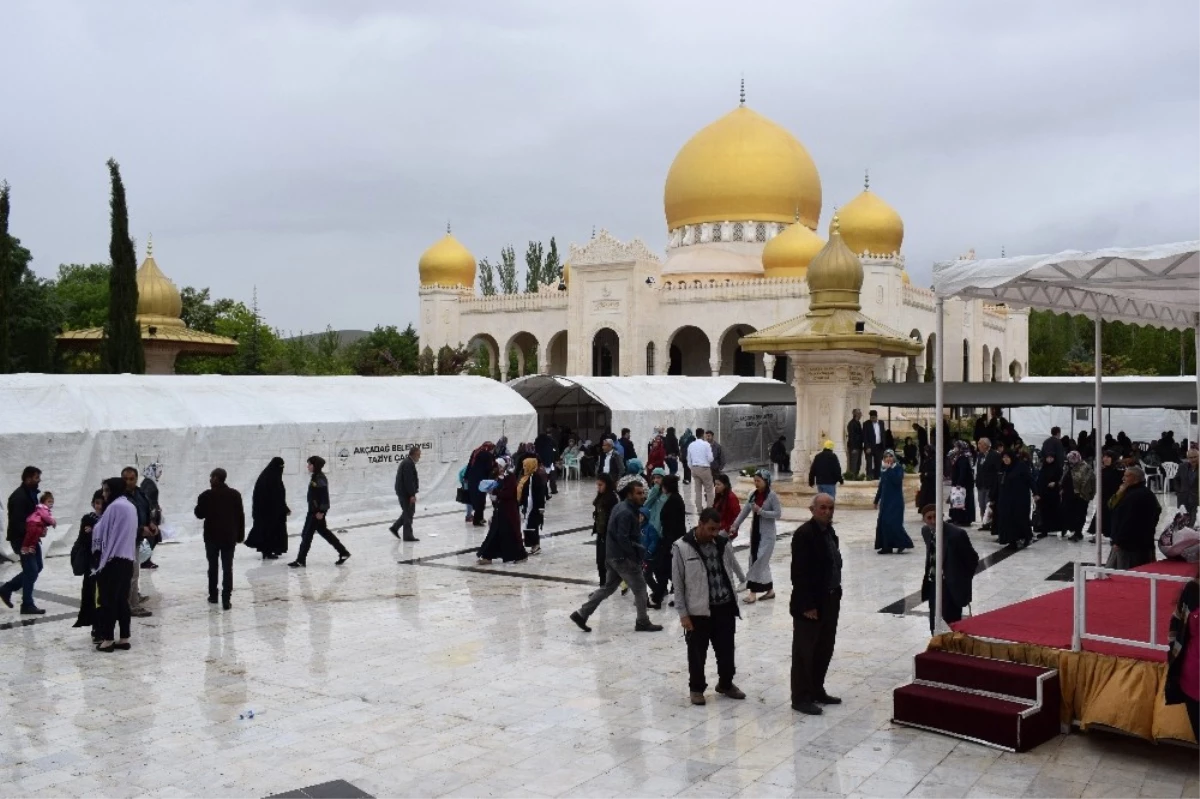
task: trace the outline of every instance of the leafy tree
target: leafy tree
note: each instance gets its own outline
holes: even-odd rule
[[[87,264],[61,264],[53,284],[53,290],[62,309],[64,330],[76,330],[103,327],[108,316],[110,289],[110,266],[105,263]]]
[[[486,352],[481,348],[474,353],[467,347],[461,345],[455,348],[444,345],[437,353],[437,374],[445,375],[486,374],[488,362]],[[480,355],[482,351],[483,372],[479,372]]]
[[[499,288],[502,294],[515,294],[519,292],[519,287],[514,248],[510,245],[502,249],[501,256],[501,264],[496,267],[496,271],[499,282]]]
[[[21,279],[15,286],[11,296],[15,311],[10,320],[11,328],[12,357],[9,364],[14,372],[55,372],[56,336],[62,322],[62,310],[54,293],[52,282],[35,276],[28,268],[23,266]],[[28,251],[12,238],[10,254],[27,263],[29,259]]]
[[[1162,375],[1195,374],[1195,347],[1193,335],[1188,331],[1177,331],[1105,321],[1101,327],[1102,369],[1105,375]],[[1072,316],[1035,310],[1031,312],[1029,327],[1030,374],[1037,375],[1091,374],[1094,370],[1094,320],[1085,316]]]
[[[555,239],[552,236],[542,269],[542,281],[547,284],[556,285],[562,280],[563,272],[563,265],[560,260]]]
[[[419,366],[418,373],[422,375],[433,375],[435,372],[435,356],[431,347],[427,345],[421,352],[419,360]]]
[[[14,293],[25,264],[20,264],[20,272],[14,253],[14,246],[10,241],[9,233],[10,201],[10,187],[6,180],[0,183],[0,373],[10,372],[11,366],[11,349],[12,323],[15,311]]]
[[[543,247],[541,243],[529,241],[525,258],[526,267],[525,278],[525,293],[537,293],[544,280],[543,275]]]
[[[145,373],[145,362],[140,326],[136,320],[138,297],[136,281],[136,257],[132,241],[129,236],[125,191],[119,170],[119,164],[113,159],[109,159],[108,164],[112,184],[110,257],[111,261],[109,314],[103,345],[103,359],[106,370],[111,373]]]
[[[417,332],[410,323],[405,330],[400,331],[394,326],[376,326],[372,332],[349,347],[348,358],[357,374],[366,376],[379,375],[405,375],[419,373],[418,355],[419,337]]]
[[[218,310],[211,316],[211,324],[204,331],[236,340],[239,346],[234,353],[227,355],[183,355],[176,361],[176,372],[180,374],[221,374],[234,375],[259,374],[269,371],[272,365],[280,362],[282,349],[277,333],[263,323],[257,312],[240,302],[224,299],[208,305]],[[194,297],[208,295],[208,290],[198,291],[186,287],[181,293],[188,292]],[[206,308],[204,314],[207,319]]]
[[[478,262],[477,276],[480,293],[484,296],[491,296],[496,294],[496,290],[494,268],[490,263],[486,257]]]

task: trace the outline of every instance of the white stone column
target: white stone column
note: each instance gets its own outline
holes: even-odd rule
[[[822,448],[826,440],[834,441],[834,449],[845,471],[848,466],[845,432],[852,408],[868,408],[873,385],[872,376],[879,360],[875,355],[853,352],[794,352],[787,352],[793,366],[793,386],[796,392],[796,432],[792,457],[794,481],[805,481],[812,459]]]
[[[721,361],[719,357],[711,357],[709,360],[711,375],[714,377],[720,376]]]
[[[775,354],[767,353],[763,355],[764,376],[770,379],[773,375],[776,358]]]
[[[548,344],[539,343],[538,348],[538,373],[542,375],[550,375],[550,352]]]

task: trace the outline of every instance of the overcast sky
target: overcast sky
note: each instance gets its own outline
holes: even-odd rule
[[[793,131],[816,160],[823,186],[822,234],[833,209],[856,195],[869,165],[874,190],[900,211],[906,226],[904,249],[915,283],[927,284],[931,264],[974,247],[980,255],[1019,254],[1200,239],[1200,5],[1193,0],[1150,2],[776,2],[373,2],[294,0],[243,2],[26,2],[1,7],[0,175],[13,185],[12,233],[32,250],[37,273],[52,277],[60,263],[108,261],[108,156],[120,160],[128,194],[132,234],[141,246],[153,232],[157,262],[174,281],[249,302],[254,285],[267,322],[289,331],[416,323],[417,259],[452,220],[455,234],[479,259],[533,239],[583,242],[595,226],[664,249],[663,182],[674,154],[693,133],[736,106],[739,76],[745,73],[748,105]]]

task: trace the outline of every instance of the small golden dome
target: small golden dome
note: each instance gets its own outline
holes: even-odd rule
[[[900,215],[889,205],[870,190],[868,180],[862,192],[839,210],[842,238],[855,255],[869,254],[879,256],[887,256],[900,253],[904,235],[904,226]]]
[[[182,302],[180,292],[159,268],[152,254],[152,244],[148,246],[146,258],[138,270],[136,278],[138,294],[137,316],[139,323],[160,326],[182,326]]]
[[[812,260],[825,246],[826,242],[804,224],[798,222],[793,224],[769,241],[761,254],[765,278],[804,277]]]
[[[474,256],[455,238],[448,231],[446,235],[423,253],[419,261],[419,276],[421,285],[460,286],[470,288],[475,284],[476,264]]]
[[[905,268],[901,272],[901,280],[904,285],[910,285],[911,283],[910,277]]]
[[[570,263],[565,263],[563,267],[562,278],[562,283],[569,287],[570,277]]]
[[[668,231],[690,224],[731,221],[792,222],[795,209],[799,208],[801,222],[811,229],[816,229],[821,210],[821,184],[815,164],[804,146],[786,129],[742,105],[696,133],[677,154],[669,170],[664,191],[664,206]]]
[[[860,310],[860,295],[865,273],[860,260],[847,246],[840,235],[839,213],[835,214],[831,223],[831,234],[828,243],[813,259],[808,267],[807,280],[810,292],[810,310],[845,308],[856,311]]]

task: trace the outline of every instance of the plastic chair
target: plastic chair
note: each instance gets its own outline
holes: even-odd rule
[[[570,481],[572,470],[575,474],[575,479],[582,479],[581,474],[581,469],[579,455],[564,454],[563,461],[566,479]]]
[[[1163,477],[1162,492],[1164,499],[1169,492],[1170,482],[1176,478],[1179,468],[1179,464],[1175,462],[1167,461],[1160,464]]]

